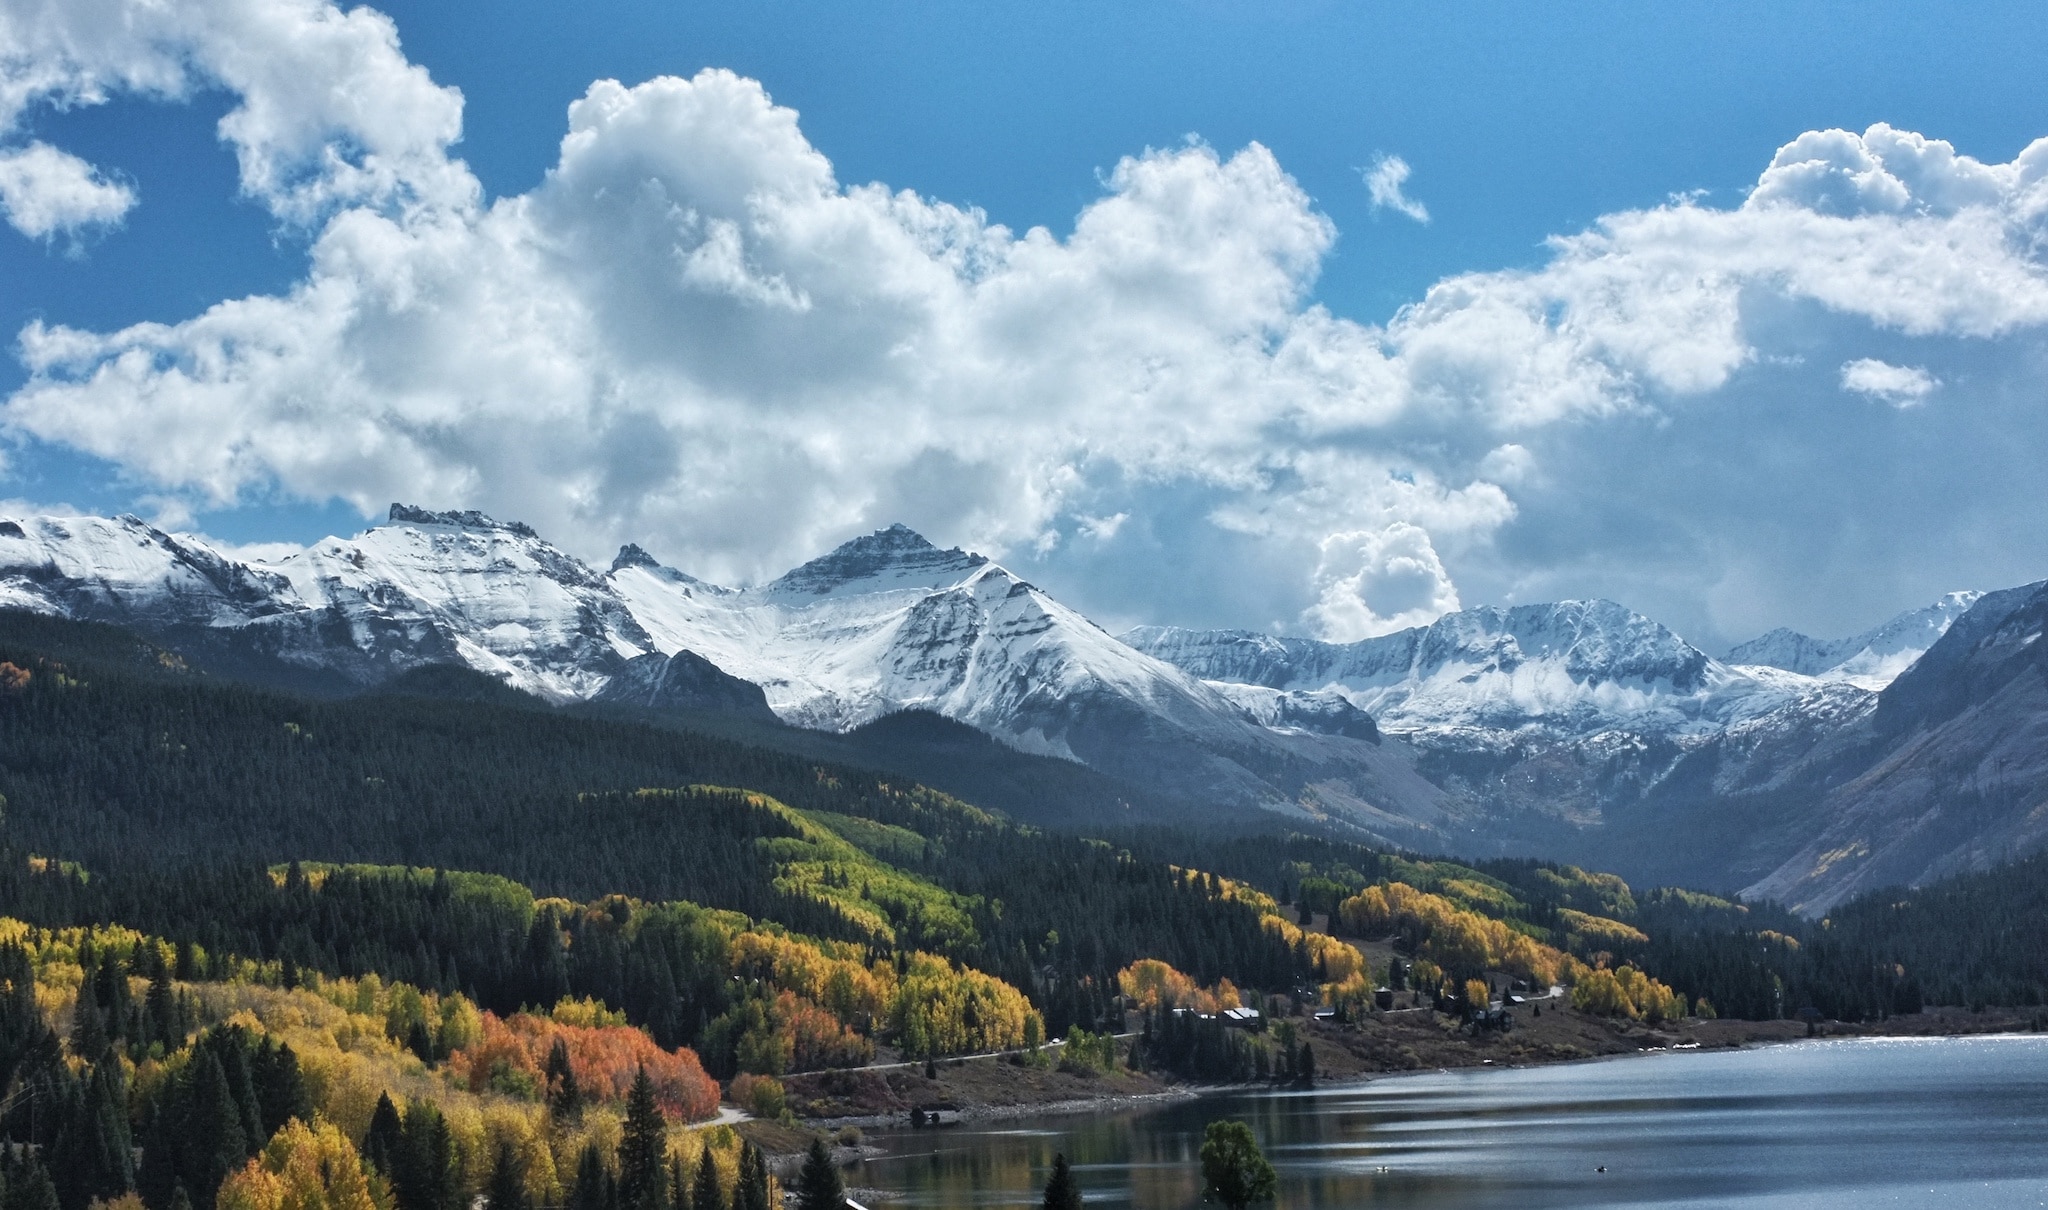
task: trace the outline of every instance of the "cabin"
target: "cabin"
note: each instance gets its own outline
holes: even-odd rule
[[[961,1111],[957,1104],[949,1101],[924,1102],[913,1107],[910,1113],[910,1122],[913,1127],[958,1125],[963,1119]]]
[[[1259,1010],[1247,1007],[1224,1009],[1218,1016],[1226,1027],[1256,1032],[1264,1029],[1264,1018]]]

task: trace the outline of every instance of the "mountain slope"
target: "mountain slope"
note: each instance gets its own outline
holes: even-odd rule
[[[2048,642],[2048,582],[1983,595],[1915,664],[1886,688],[1864,723],[1872,754],[1855,776],[1827,790],[1816,835],[1749,889],[1818,912],[1857,894],[1892,884],[1913,884],[2019,857],[2048,844]]]

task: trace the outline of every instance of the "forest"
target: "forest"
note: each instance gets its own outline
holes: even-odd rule
[[[730,1130],[693,1128],[725,1100],[779,1113],[781,1076],[871,1062],[881,1053],[932,1058],[1069,1040],[1066,1063],[1115,1064],[1114,1030],[1135,1020],[1131,1065],[1205,1081],[1309,1078],[1314,1058],[1285,1021],[1257,1038],[1219,1027],[1212,1014],[1281,997],[1367,1014],[1382,987],[1414,993],[1448,1014],[1482,1009],[1496,985],[1563,986],[1581,1011],[1654,1021],[1685,1016],[1881,1018],[1931,1004],[2042,1005],[2048,965],[2029,922],[2048,910],[2048,857],[1846,904],[1821,921],[1692,889],[1631,887],[1619,876],[1534,860],[1457,861],[1383,850],[1291,827],[1202,829],[1091,808],[1089,827],[1046,828],[891,774],[639,718],[559,712],[462,670],[430,670],[360,698],[318,699],[232,682],[119,630],[0,612],[0,1136],[0,1207],[71,1210],[131,1196],[150,1208],[343,1205],[428,1210],[460,1206],[766,1206],[774,1181]],[[1002,801],[1061,782],[1007,776]],[[1369,963],[1365,941],[1396,955]]]

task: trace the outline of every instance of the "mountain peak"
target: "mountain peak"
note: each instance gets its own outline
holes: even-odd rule
[[[769,586],[771,590],[822,595],[844,584],[883,576],[928,578],[933,575],[953,576],[985,565],[988,559],[956,548],[942,550],[905,524],[897,523],[861,537],[857,537],[785,574]]]
[[[663,566],[652,556],[637,544],[627,543],[621,547],[617,555],[610,566],[610,570],[615,572],[630,567],[638,566],[658,569]]]
[[[537,532],[522,522],[501,522],[477,510],[459,510],[435,511],[395,502],[389,508],[388,523],[410,525],[436,525],[470,529],[508,532],[528,538],[538,538]]]

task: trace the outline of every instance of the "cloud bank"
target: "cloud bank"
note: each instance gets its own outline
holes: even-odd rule
[[[194,318],[103,333],[35,322],[18,335],[30,381],[0,407],[6,431],[110,458],[156,490],[204,507],[274,492],[350,502],[369,515],[396,498],[517,515],[589,556],[634,540],[699,573],[735,580],[775,572],[852,533],[898,519],[992,551],[1049,549],[1073,534],[1111,543],[1150,487],[1194,484],[1213,502],[1212,524],[1298,551],[1302,627],[1341,638],[1424,621],[1459,601],[1444,552],[1484,550],[1518,515],[1517,493],[1544,476],[1539,436],[1698,406],[1759,360],[1752,327],[1762,304],[1804,307],[1893,336],[1998,338],[2048,321],[2048,139],[1997,165],[1892,127],[1807,133],[1781,149],[1741,205],[1719,209],[1689,198],[1613,215],[1552,242],[1539,268],[1449,277],[1380,326],[1331,314],[1311,294],[1338,232],[1266,148],[1187,145],[1125,157],[1064,238],[883,184],[848,184],[760,83],[719,69],[627,85],[603,79],[570,106],[557,164],[532,193],[489,200],[450,147],[461,132],[461,97],[404,59],[388,18],[304,0],[102,1],[59,5],[0,0],[0,44],[27,49],[0,62],[0,124],[45,104],[89,104],[120,92],[173,99],[216,86],[240,98],[219,129],[239,159],[243,192],[310,239],[311,271],[289,294],[226,300]],[[1898,402],[1912,382],[1844,366],[1842,386]],[[1387,206],[1426,217],[1400,190],[1407,165],[1386,159]]]

